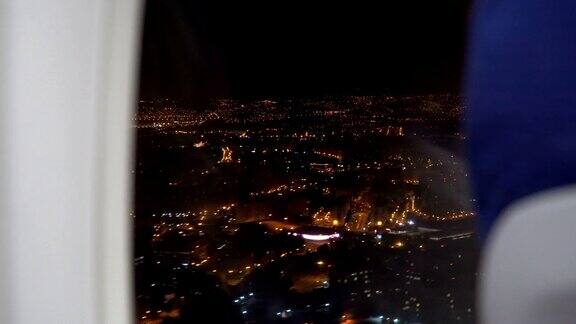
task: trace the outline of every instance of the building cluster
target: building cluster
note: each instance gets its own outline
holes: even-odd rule
[[[138,133],[135,210],[137,312],[139,323],[183,323],[192,316],[200,321],[217,322],[224,315],[233,323],[281,323],[372,322],[393,323],[470,321],[474,317],[473,296],[476,256],[474,244],[472,203],[466,193],[467,173],[458,153],[464,138],[457,131],[462,112],[461,98],[451,95],[398,97],[380,96],[331,97],[273,100],[218,100],[201,107],[188,107],[183,103],[167,100],[143,102],[135,120]]]

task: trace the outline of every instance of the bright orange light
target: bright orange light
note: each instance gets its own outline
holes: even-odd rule
[[[204,147],[206,143],[202,141],[198,142],[193,144],[193,145],[195,148],[199,148]]]
[[[381,221],[377,221],[377,226],[382,226],[383,222]]]
[[[232,162],[232,150],[228,147],[225,147],[221,148],[222,152],[222,156],[219,162],[222,163],[228,163]]]
[[[339,221],[335,219],[335,220],[332,221],[332,225],[334,226],[338,226],[339,225]]]

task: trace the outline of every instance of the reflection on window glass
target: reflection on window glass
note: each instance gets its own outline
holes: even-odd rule
[[[171,0],[149,0],[147,5],[142,50],[140,97],[135,124],[137,131],[137,157],[134,171],[136,191],[134,211],[136,316],[139,323],[428,323],[475,322],[476,261],[474,216],[463,155],[464,136],[459,128],[465,106],[458,94],[467,2],[451,1],[441,4],[389,4],[381,8],[344,7],[329,15],[324,10],[295,5],[288,8],[239,5],[208,4]]]

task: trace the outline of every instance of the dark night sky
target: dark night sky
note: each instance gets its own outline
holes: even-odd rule
[[[469,5],[469,0],[412,1],[408,0],[391,0],[367,2],[349,0],[341,5],[329,3],[323,5],[314,1],[297,2],[293,1],[235,1],[231,3],[215,0],[206,1],[186,0],[148,0],[145,16],[141,70],[140,98],[147,99],[166,97],[200,102],[216,97],[312,96],[334,94],[429,93],[459,91]]]

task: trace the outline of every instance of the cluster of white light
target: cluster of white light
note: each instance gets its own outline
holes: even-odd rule
[[[340,237],[340,234],[336,233],[328,235],[318,234],[302,234],[302,237],[307,240],[318,241],[322,241]]]

